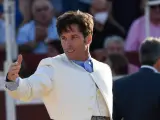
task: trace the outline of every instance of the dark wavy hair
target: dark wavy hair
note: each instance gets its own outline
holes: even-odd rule
[[[79,11],[70,11],[63,14],[57,18],[57,26],[56,24],[58,33],[60,36],[62,33],[63,32],[67,32],[69,28],[71,31],[71,25],[75,24],[78,25],[80,32],[82,32],[84,36],[85,37],[89,35],[89,34],[93,34],[93,26],[94,28],[93,18],[90,14],[82,12],[78,10]]]

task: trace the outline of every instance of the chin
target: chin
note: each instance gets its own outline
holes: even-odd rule
[[[75,59],[74,55],[70,55],[74,53],[65,53],[69,60],[74,60]]]

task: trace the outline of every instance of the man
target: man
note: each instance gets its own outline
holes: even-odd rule
[[[95,24],[93,38],[93,40],[91,45],[90,50],[94,52],[98,49],[99,49],[103,48],[104,40],[107,36],[116,35],[122,36],[122,37],[124,36],[124,32],[122,27],[114,20],[110,12],[111,10],[111,2],[108,0],[93,0],[90,8],[90,13],[94,16]]]
[[[106,55],[106,59],[109,55],[116,54],[120,54],[122,55],[121,58],[127,57],[125,56],[124,47],[124,39],[122,37],[118,36],[109,36],[111,37],[107,37],[104,42],[104,47]],[[139,69],[138,67],[134,65],[129,63],[128,66],[128,74],[132,74],[138,71]]]
[[[15,98],[25,101],[31,100],[35,98],[40,98],[43,100],[51,119],[60,120],[107,120],[112,118],[112,77],[110,68],[106,65],[91,58],[89,51],[89,47],[91,43],[92,39],[93,27],[93,19],[91,15],[78,11],[76,12],[69,12],[65,13],[58,18],[57,23],[57,30],[59,34],[61,41],[62,46],[65,53],[52,58],[47,58],[42,60],[39,65],[35,73],[28,78],[21,79],[18,74],[22,60],[22,55],[19,56],[17,62],[12,64],[8,73],[7,77],[9,82],[6,83],[6,87],[9,94]]]
[[[113,119],[116,120],[121,120],[123,117],[123,120],[160,120],[160,86],[160,74],[158,73],[160,70],[160,39],[154,38],[147,38],[142,44],[140,48],[140,59],[142,66],[140,70],[136,73],[120,79],[115,81],[114,83],[113,90],[114,100],[113,105],[114,103],[113,110]]]
[[[140,47],[141,43],[142,43],[146,36],[146,21],[145,16],[143,16],[139,18],[134,21],[131,26],[127,37],[126,40],[125,47],[125,51],[129,52],[132,51],[138,51]],[[155,37],[160,37],[160,4],[156,4],[158,5],[151,5],[150,8],[150,13],[149,24],[150,34],[148,35]],[[158,0],[148,0],[151,1],[160,1]],[[147,6],[147,3],[146,4]]]
[[[20,47],[20,51],[29,52],[33,52],[38,54],[42,54],[47,53],[47,47],[44,41],[47,39],[53,40],[58,39],[58,36],[56,28],[56,19],[57,18],[53,17],[53,7],[51,3],[47,0],[34,0],[32,4],[32,8],[33,20],[23,26],[19,29],[17,38],[17,42]]]

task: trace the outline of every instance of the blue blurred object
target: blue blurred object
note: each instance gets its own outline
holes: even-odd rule
[[[18,0],[16,0],[15,7],[15,14],[16,24],[16,28],[19,28],[23,21],[23,16],[20,11],[19,7],[19,3]],[[3,13],[4,11],[3,4],[0,4],[0,13]]]
[[[0,13],[3,13],[3,6],[4,5],[0,4]]]
[[[62,11],[64,12],[72,10],[77,10],[78,6],[78,4],[79,0],[62,0]]]
[[[16,9],[15,13],[16,12],[15,16],[16,18],[16,28],[20,27],[21,23],[22,25],[23,20],[23,16],[20,11],[19,6],[19,2],[20,1],[16,0],[16,5],[15,3],[16,7],[15,9]]]

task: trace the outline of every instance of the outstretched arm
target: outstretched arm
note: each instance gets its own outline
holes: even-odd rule
[[[51,65],[51,60],[50,58],[44,59],[41,61],[35,73],[29,77],[24,79],[20,78],[18,74],[20,69],[21,59],[21,57],[19,57],[17,61],[17,62],[12,64],[8,73],[7,78],[10,81],[7,81],[5,86],[7,91],[12,97],[20,100],[27,101],[31,100],[35,98],[39,98],[47,94],[52,90],[53,86],[53,68]]]

